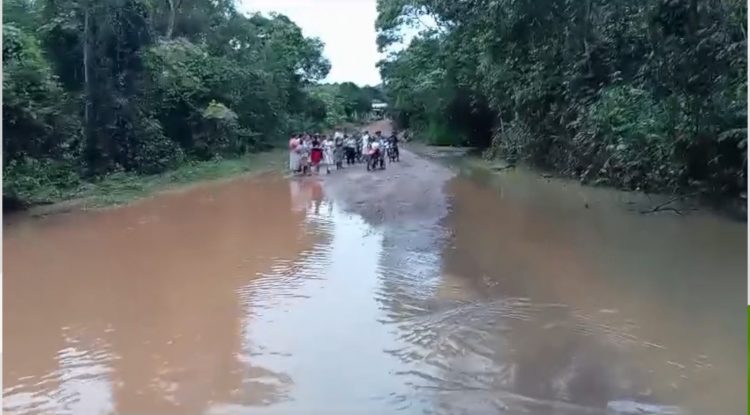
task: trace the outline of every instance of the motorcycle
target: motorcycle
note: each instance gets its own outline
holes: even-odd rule
[[[385,167],[385,161],[381,150],[379,149],[372,149],[369,154],[367,160],[367,171],[373,171],[379,168],[384,171]]]

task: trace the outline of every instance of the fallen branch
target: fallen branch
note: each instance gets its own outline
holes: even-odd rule
[[[508,165],[506,166],[494,166],[493,165],[492,170],[498,172],[505,170],[512,169],[516,167],[515,165]]]
[[[646,210],[642,210],[638,213],[645,214],[649,214],[658,212],[663,211],[671,211],[676,213],[679,215],[683,215],[683,211],[670,206],[673,203],[683,199],[697,195],[697,193],[688,194],[676,196],[669,200],[663,203],[659,204],[654,207]],[[694,209],[688,209],[691,210],[696,210]]]
[[[683,215],[683,212],[673,207],[660,207],[658,206],[650,210],[640,211],[641,214],[648,214],[663,211],[671,211],[681,216]]]

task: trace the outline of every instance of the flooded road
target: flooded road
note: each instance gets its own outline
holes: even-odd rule
[[[735,414],[746,413],[745,226],[709,215],[642,215],[628,211],[623,193],[546,180],[522,171],[482,178],[460,174],[407,152],[400,163],[370,174],[360,166],[322,178],[289,179],[272,175],[205,185],[144,200],[123,208],[14,221],[5,225],[3,410],[12,414],[461,414],[465,413],[584,414],[630,413]]]

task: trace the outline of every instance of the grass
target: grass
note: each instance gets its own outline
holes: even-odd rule
[[[411,131],[414,133],[414,137],[416,141],[420,141],[428,145],[440,147],[449,147],[460,146],[465,142],[465,138],[461,133],[451,130],[445,122],[432,121],[425,124],[420,124],[413,127]]]
[[[179,187],[193,183],[221,179],[251,173],[260,173],[284,169],[288,163],[286,150],[276,149],[270,151],[250,154],[237,158],[187,163],[175,169],[155,175],[139,175],[131,173],[117,173],[111,174],[96,182],[85,182],[74,188],[56,193],[53,198],[47,198],[53,204],[35,209],[37,214],[47,214],[76,207],[89,208],[98,208],[124,204],[162,191]]]

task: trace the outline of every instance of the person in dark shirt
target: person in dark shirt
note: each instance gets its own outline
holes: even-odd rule
[[[395,153],[395,160],[398,161],[399,159],[399,146],[398,148],[399,140],[398,135],[394,132],[393,131],[389,137],[388,136],[388,141],[390,149]]]

